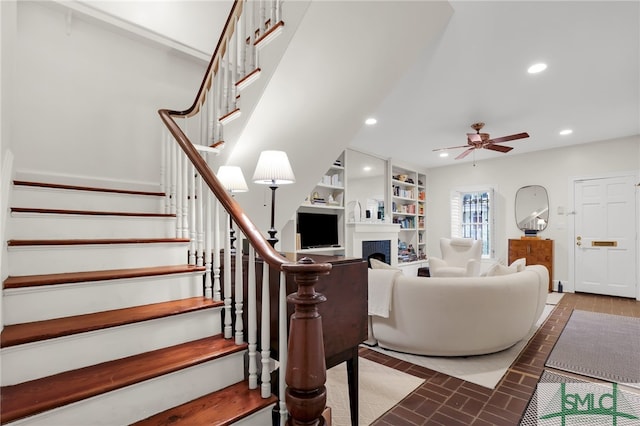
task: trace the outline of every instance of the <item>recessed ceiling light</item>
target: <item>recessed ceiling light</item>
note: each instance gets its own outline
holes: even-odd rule
[[[363,172],[364,171],[366,172],[371,171],[372,168],[369,166],[364,166],[363,168]]]
[[[560,135],[568,135],[573,133],[573,130],[569,129],[564,129],[559,132]]]
[[[369,125],[373,125],[377,123],[377,120],[374,118],[367,118],[365,122],[365,124]]]
[[[439,155],[439,156],[445,158],[443,157],[448,157],[449,155],[449,153],[447,152],[441,152]]]
[[[547,67],[548,66],[544,63],[538,63],[533,65],[528,68],[528,73],[533,74],[538,73],[544,71]]]

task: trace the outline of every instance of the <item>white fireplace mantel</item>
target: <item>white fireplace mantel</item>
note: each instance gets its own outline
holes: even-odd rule
[[[400,229],[400,224],[396,224],[383,222],[352,222],[347,224],[347,256],[354,257],[362,257],[362,241],[390,240],[391,256],[391,265],[397,265],[397,242]]]

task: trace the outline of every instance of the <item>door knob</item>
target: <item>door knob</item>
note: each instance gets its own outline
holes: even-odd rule
[[[577,240],[576,244],[577,246],[581,246],[581,236],[577,236],[576,239]]]

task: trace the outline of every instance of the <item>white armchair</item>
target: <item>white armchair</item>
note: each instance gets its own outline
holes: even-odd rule
[[[436,277],[455,277],[468,276],[472,277],[480,275],[482,248],[482,240],[475,240],[468,238],[440,238],[440,245],[442,258],[429,256],[429,271],[431,276]]]

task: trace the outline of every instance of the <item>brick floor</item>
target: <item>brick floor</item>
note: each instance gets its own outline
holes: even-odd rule
[[[366,348],[360,348],[360,355],[365,358],[425,379],[424,383],[402,401],[374,422],[371,426],[462,425],[474,425],[481,426],[498,425],[513,426],[519,423],[543,371],[544,364],[567,321],[573,309],[629,316],[640,317],[640,301],[613,297],[575,293],[567,293],[560,302],[508,370],[495,389],[490,389],[416,365],[390,357]]]

